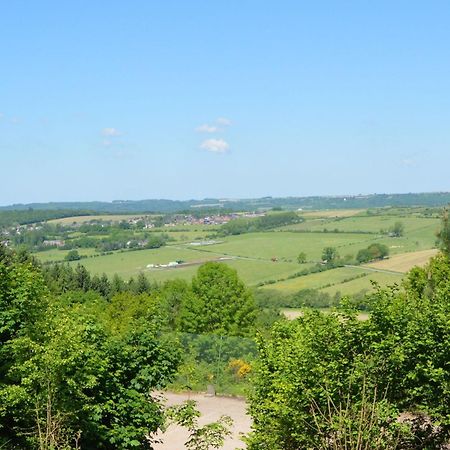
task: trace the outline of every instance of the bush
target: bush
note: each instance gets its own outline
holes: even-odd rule
[[[70,250],[66,255],[64,259],[67,261],[74,261],[82,259],[77,250]]]
[[[381,443],[367,435],[368,448],[439,448],[438,443],[450,436],[450,371],[448,365],[450,350],[450,261],[444,254],[432,259],[426,268],[415,268],[408,275],[402,287],[379,288],[368,300],[373,313],[369,320],[360,322],[346,300],[342,300],[340,312],[330,314],[308,311],[296,321],[275,323],[269,339],[258,338],[259,361],[255,368],[254,391],[250,398],[250,412],[254,419],[254,432],[249,441],[249,449],[295,450],[299,448],[363,448],[352,446],[343,447],[335,439],[345,433],[352,434],[362,428],[383,437]],[[425,430],[406,423],[400,429],[396,424],[400,414],[412,412],[426,416],[431,425]],[[418,442],[422,439],[433,443],[425,447],[404,446],[406,442]]]

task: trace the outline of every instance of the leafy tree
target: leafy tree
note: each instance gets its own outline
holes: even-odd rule
[[[161,307],[168,321],[169,329],[176,330],[180,329],[180,314],[184,304],[192,304],[193,300],[193,295],[191,287],[186,281],[179,279],[174,279],[166,282],[163,287],[160,294],[161,300]]]
[[[133,287],[133,292],[137,294],[145,293],[146,292],[150,292],[151,288],[151,285],[149,281],[143,272],[139,272],[139,273]]]
[[[399,237],[403,236],[404,232],[404,226],[402,222],[398,221],[389,229],[389,233],[393,236],[395,237]]]
[[[335,260],[339,258],[339,255],[335,247],[326,247],[323,249],[322,256],[322,261],[326,261],[328,263],[333,263]]]
[[[111,286],[107,276],[104,272],[100,278],[97,274],[92,277],[91,284],[91,289],[96,291],[102,295],[103,297],[107,298],[110,296],[111,290]]]
[[[450,229],[449,212],[449,208],[445,208],[442,214],[442,223],[441,228],[437,235],[440,246],[442,252],[448,256],[450,256]]]
[[[307,260],[307,256],[305,252],[300,252],[297,257],[297,262],[300,264],[302,264],[306,262]]]
[[[71,250],[66,254],[65,259],[67,261],[73,261],[80,260],[81,258],[77,250],[73,249],[75,250]]]
[[[252,332],[256,315],[254,302],[252,294],[238,277],[237,271],[224,264],[211,262],[201,266],[192,281],[192,296],[187,297],[180,314],[180,325],[182,330],[195,333],[214,333],[244,336]]]
[[[389,255],[389,250],[387,246],[383,244],[377,243],[372,243],[368,248],[360,250],[357,255],[356,258],[359,263],[363,263],[379,259],[382,259]]]
[[[127,290],[127,287],[123,279],[121,278],[116,274],[114,274],[114,275],[111,282],[111,294],[113,295]]]

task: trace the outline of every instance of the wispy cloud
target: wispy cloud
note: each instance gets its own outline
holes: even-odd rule
[[[212,133],[223,132],[225,128],[231,126],[233,122],[229,119],[223,117],[219,117],[221,118],[218,118],[211,124],[206,123],[199,126],[195,129],[197,132],[204,133]]]
[[[101,134],[106,137],[117,137],[122,135],[122,133],[117,129],[112,127],[102,128]]]
[[[415,158],[406,158],[401,160],[401,165],[404,167],[412,167],[416,165],[417,163]]]
[[[223,139],[217,139],[211,138],[213,139],[208,139],[203,141],[200,146],[200,148],[210,152],[217,153],[225,153],[227,152],[229,148],[229,144]]]
[[[196,128],[197,133],[198,132],[203,133],[213,133],[221,131],[220,128],[214,125],[204,124],[203,124]]]
[[[216,123],[222,126],[228,126],[232,125],[232,121],[230,119],[222,117],[218,117],[220,118],[216,119]]]

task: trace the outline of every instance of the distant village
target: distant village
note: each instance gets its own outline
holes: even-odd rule
[[[75,216],[73,222],[53,222],[52,224],[57,227],[60,232],[52,233],[58,235],[71,230],[78,230],[85,226],[98,226],[102,228],[114,226],[125,228],[130,228],[147,230],[157,228],[168,228],[198,225],[205,226],[219,226],[238,218],[255,218],[265,216],[266,212],[236,212],[238,213],[217,214],[202,216],[187,214],[149,215],[124,216],[123,220],[118,220],[117,216],[113,219],[109,220],[106,215],[99,218],[93,215],[91,220],[85,217],[83,221]],[[28,233],[42,233],[48,230],[48,223],[35,223],[31,224],[17,225],[6,227],[0,230],[0,242],[6,246],[11,246],[14,239]],[[60,248],[66,246],[66,240],[57,236],[42,239],[39,243],[40,247],[55,248]],[[146,241],[138,242],[138,246],[144,246]],[[129,248],[131,242],[126,244]],[[204,242],[198,245],[205,245]]]

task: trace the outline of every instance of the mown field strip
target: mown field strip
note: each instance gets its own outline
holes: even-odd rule
[[[395,255],[387,259],[367,264],[363,267],[370,269],[396,271],[394,272],[405,273],[415,266],[423,266],[428,262],[430,258],[436,255],[438,251],[434,248],[429,250],[425,250]]]

